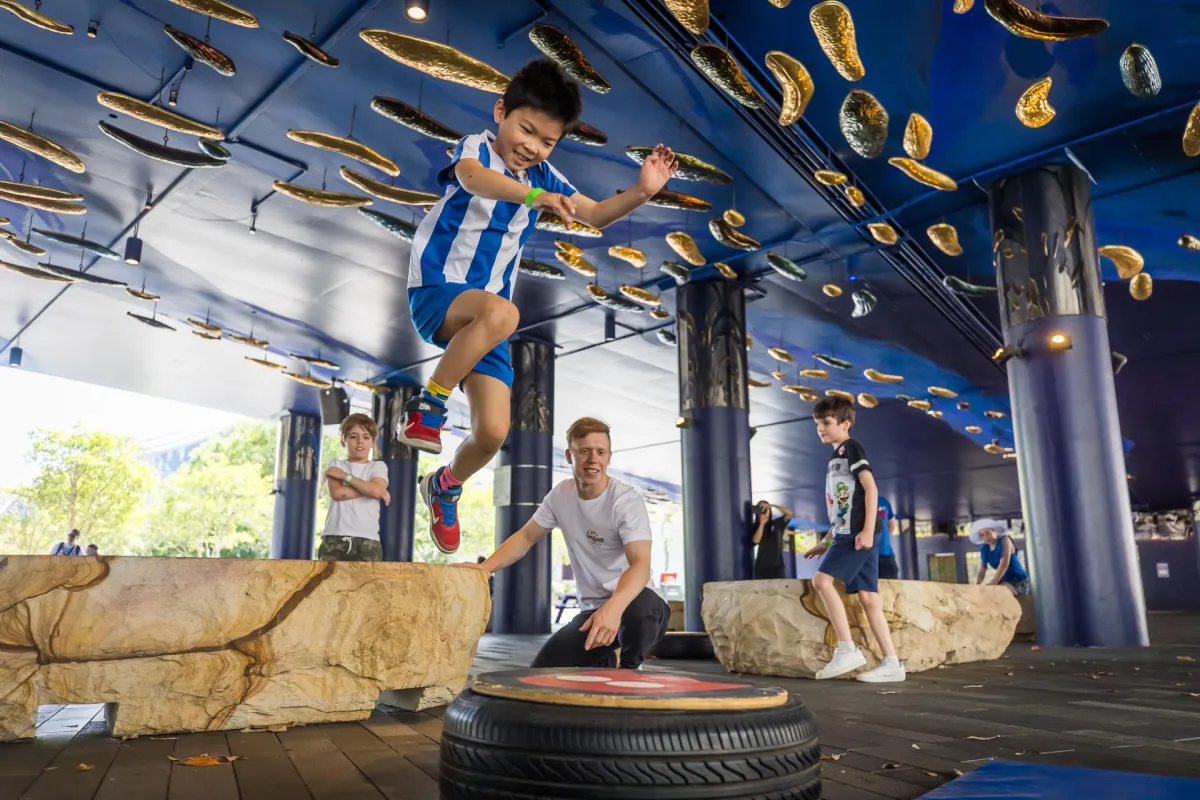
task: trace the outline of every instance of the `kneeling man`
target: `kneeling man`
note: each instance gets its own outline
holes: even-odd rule
[[[620,668],[637,669],[667,629],[669,617],[669,606],[650,588],[652,534],[644,501],[631,486],[606,475],[611,456],[610,427],[599,419],[581,418],[568,428],[566,457],[574,476],[556,485],[546,497],[530,521],[481,564],[462,564],[492,573],[509,566],[527,554],[534,544],[557,527],[563,531],[580,598],[581,612],[543,644],[531,667],[616,667],[615,649],[620,646]]]

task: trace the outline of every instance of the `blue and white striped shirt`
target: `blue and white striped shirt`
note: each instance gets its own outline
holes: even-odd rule
[[[438,185],[446,188],[446,193],[420,223],[411,247],[408,282],[409,288],[435,285],[458,284],[489,291],[507,299],[511,297],[516,268],[524,245],[533,231],[538,212],[521,204],[487,199],[470,194],[458,182],[453,168],[463,158],[476,159],[486,168],[493,169],[530,187],[570,196],[578,191],[547,161],[515,175],[508,170],[492,145],[496,135],[486,130],[459,141],[449,165],[437,174]]]

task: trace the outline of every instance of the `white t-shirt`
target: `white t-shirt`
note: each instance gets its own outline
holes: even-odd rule
[[[322,535],[354,536],[379,541],[379,532],[380,500],[367,497],[358,497],[350,500],[331,500],[326,522]],[[382,477],[386,483],[388,479],[388,469],[382,461],[371,461],[360,463],[353,463],[343,459],[336,459],[329,465],[339,467],[353,477],[369,483],[375,478]]]
[[[574,479],[564,480],[552,489],[533,516],[534,522],[545,528],[562,530],[574,572],[582,610],[596,609],[610,598],[618,583],[621,575],[629,566],[623,547],[632,542],[652,540],[652,533],[644,501],[631,486],[612,478],[604,493],[591,501],[580,499]]]

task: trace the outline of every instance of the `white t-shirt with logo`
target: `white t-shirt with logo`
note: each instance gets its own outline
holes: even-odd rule
[[[322,535],[355,536],[378,541],[381,500],[361,496],[350,500],[331,500],[326,522]],[[388,479],[388,469],[382,461],[372,461],[357,463],[342,459],[335,459],[329,465],[338,467],[353,477],[369,483],[375,478],[382,477],[386,483]]]
[[[545,528],[562,530],[574,573],[582,610],[596,609],[610,598],[617,586],[621,575],[630,566],[623,547],[632,542],[652,540],[652,533],[644,501],[632,486],[612,478],[603,494],[592,500],[580,499],[574,479],[564,480],[552,489],[533,516],[534,522]]]

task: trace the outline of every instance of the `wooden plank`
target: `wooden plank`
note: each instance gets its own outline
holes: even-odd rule
[[[439,800],[440,795],[437,779],[431,777],[405,758],[389,748],[381,751],[363,749],[345,752],[347,756],[355,765],[388,800]]]
[[[68,745],[72,738],[72,734],[60,734],[53,736],[38,736],[34,739],[0,744],[0,777],[23,775],[37,775],[59,755]]]
[[[256,731],[252,732],[226,732],[226,739],[230,754],[246,759],[253,758],[284,757],[286,752],[274,733],[266,731]]]
[[[275,735],[286,751],[299,744],[313,741],[328,740],[321,725],[295,726]]]
[[[426,737],[436,742],[440,742],[443,721],[420,712],[393,711],[386,714],[399,722],[407,725]]]
[[[288,800],[310,800],[311,795],[294,765],[284,750],[280,747],[281,756],[249,757],[235,761],[233,766],[240,795],[243,800],[255,800],[259,798],[288,798]]]
[[[327,738],[296,741],[287,751],[288,755],[314,800],[378,800],[384,796],[367,779],[359,769]]]
[[[80,738],[76,737],[59,753],[50,765],[25,790],[21,797],[31,800],[90,800],[95,794],[120,746],[120,742],[109,738],[95,737]],[[79,764],[89,765],[91,769],[79,771]]]
[[[829,780],[823,780],[821,796],[822,800],[880,800],[880,795]]]
[[[323,731],[336,747],[344,753],[365,750],[381,750],[390,751],[387,743],[374,734],[367,728],[356,722],[336,723],[322,725]]]
[[[405,748],[403,756],[436,782],[439,778],[440,764],[440,746],[432,743],[422,743]]]
[[[162,800],[168,793],[172,763],[168,757],[173,754],[175,741],[143,738],[129,740],[122,743],[94,800]]]
[[[186,766],[178,762],[173,762],[171,772],[168,800],[238,800],[239,794],[233,764],[219,764],[215,766],[201,767]],[[178,760],[206,754],[213,755],[230,755],[224,732],[207,732],[203,733],[181,734],[175,739],[174,755]]]
[[[397,720],[383,712],[375,710],[368,719],[358,723],[366,728],[374,735],[389,745],[394,746],[401,742],[415,743],[419,741],[428,743],[429,739],[418,732],[413,728]]]
[[[822,762],[821,773],[822,781],[831,781],[870,793],[880,797],[892,800],[914,800],[927,792],[924,788],[872,773],[859,770],[833,762]]]

